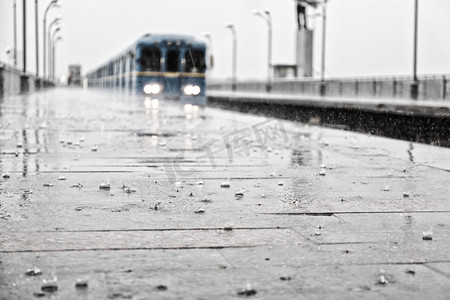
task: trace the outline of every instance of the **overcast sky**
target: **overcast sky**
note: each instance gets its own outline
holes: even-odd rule
[[[145,33],[180,33],[193,35],[202,38],[201,32],[211,32],[216,65],[212,73],[215,78],[225,78],[231,75],[231,33],[221,25],[226,21],[234,22],[237,30],[238,44],[238,78],[264,78],[266,74],[267,28],[264,20],[249,13],[251,9],[270,9],[273,20],[273,63],[295,64],[295,41],[296,23],[295,2],[290,0],[77,0],[62,0],[62,8],[49,10],[49,21],[60,13],[64,18],[62,24],[63,41],[58,45],[57,70],[58,75],[67,75],[67,64],[80,63],[85,74],[121,51]],[[409,75],[412,71],[413,19],[414,0],[330,0],[328,6],[326,53],[326,70],[328,76]],[[418,74],[450,73],[450,0],[420,0],[419,13],[419,37]],[[0,0],[0,61],[8,61],[4,50],[13,44],[12,0]],[[28,10],[28,71],[35,72],[35,56],[34,1],[27,0]],[[315,31],[314,70],[320,71],[321,19],[311,17],[310,22]],[[18,1],[18,49],[22,51],[22,0]],[[49,0],[39,0],[39,35],[42,43],[42,15]],[[42,44],[40,51],[42,74]],[[310,8],[309,13],[314,14],[314,10]]]

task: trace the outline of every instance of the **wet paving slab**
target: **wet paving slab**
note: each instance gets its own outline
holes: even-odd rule
[[[130,298],[143,299],[153,297],[160,299],[180,298],[187,299],[204,299],[206,294],[213,298],[238,298],[253,296],[258,299],[288,299],[293,297],[297,299],[349,298],[354,299],[390,298],[394,295],[400,298],[417,298],[427,292],[437,295],[436,299],[445,299],[445,295],[448,291],[448,278],[440,275],[426,265],[395,264],[353,265],[306,265],[298,267],[274,264],[275,257],[262,257],[251,266],[236,266],[228,262],[216,249],[180,250],[135,251],[69,252],[54,253],[52,257],[31,253],[18,253],[10,263],[17,263],[16,258],[23,264],[34,264],[37,260],[42,267],[42,274],[38,276],[27,276],[23,274],[7,274],[15,277],[15,281],[8,283],[22,286],[24,291],[31,294],[39,292],[43,278],[52,278],[58,273],[58,286],[57,297],[80,298]],[[88,282],[88,289],[78,289],[74,286],[81,277]],[[307,256],[306,252],[299,252],[296,256]],[[95,266],[87,262],[96,260]],[[323,286],[324,281],[328,283],[327,289]]]
[[[58,89],[26,96],[5,97],[0,105],[0,299],[26,299],[42,297],[64,299],[209,299],[214,298],[297,299],[350,298],[360,299],[387,298],[419,298],[430,295],[443,300],[449,291],[450,239],[450,210],[448,203],[450,172],[450,149],[383,138],[210,108],[201,108],[101,91]],[[35,266],[43,273],[35,276],[24,274]]]

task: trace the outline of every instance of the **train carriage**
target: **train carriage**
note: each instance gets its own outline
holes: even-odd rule
[[[137,94],[143,94],[152,98],[163,99],[174,99],[186,104],[201,105],[206,105],[206,97],[205,93],[206,85],[206,64],[205,60],[206,44],[190,36],[178,35],[146,34],[138,40],[124,52],[87,75],[88,87],[104,87],[130,91]]]

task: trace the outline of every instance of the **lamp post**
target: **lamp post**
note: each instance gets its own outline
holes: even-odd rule
[[[208,40],[208,44],[209,60],[209,65],[211,69],[213,68],[214,64],[213,53],[212,48],[213,50],[212,38],[211,34],[208,32],[203,32],[202,35]]]
[[[262,18],[267,22],[268,30],[268,45],[267,56],[268,54],[267,63],[267,78],[266,91],[270,93],[271,87],[271,70],[272,62],[271,64],[272,50],[272,21],[270,11],[270,10],[265,8],[263,12],[253,9],[252,12],[253,14]]]
[[[57,36],[56,39],[53,39],[52,46],[52,81],[55,81],[56,57],[56,46],[57,42],[62,40],[62,38],[61,36]]]
[[[55,25],[59,26],[59,22],[62,18],[63,17],[59,16],[57,17],[51,21],[47,29],[48,34],[47,38],[48,48],[48,70],[49,76],[48,74],[47,78],[50,78],[51,63],[50,59],[51,43],[51,38],[50,40],[51,35],[51,31],[53,26]]]
[[[27,60],[26,62],[27,57],[26,38],[26,0],[23,0],[23,52],[23,72],[20,76],[20,91],[21,93],[25,93],[29,91],[29,78],[27,74],[26,75],[27,69]],[[14,5],[16,4],[15,2]]]
[[[49,80],[52,81],[53,81],[54,77],[53,79],[54,74],[52,73],[53,67],[52,63],[54,62],[53,57],[54,57],[54,53],[51,51],[55,49],[54,48],[53,42],[55,39],[55,35],[62,29],[59,27],[57,27],[54,32],[50,35],[51,32],[49,28],[49,37],[48,35],[49,43]]]
[[[24,74],[22,75],[25,75],[27,67],[26,63],[26,0],[23,0],[23,72]]]
[[[410,87],[410,95],[412,99],[417,100],[419,91],[419,82],[417,76],[417,51],[418,29],[418,0],[415,0],[414,15],[414,32],[413,53],[413,81]]]
[[[14,50],[13,55],[14,65],[17,66],[17,16],[16,9],[17,7],[16,0],[14,0],[13,3],[13,19],[14,25]]]
[[[326,94],[325,73],[325,65],[326,35],[326,10],[327,0],[324,0],[322,4],[322,39],[321,60],[321,76],[320,91],[320,95],[323,96]]]
[[[35,31],[36,49],[36,79],[40,78],[39,77],[39,46],[38,27],[38,0],[35,0]]]
[[[203,32],[202,34],[208,41],[208,46],[209,64],[209,74],[211,75],[213,67],[214,67],[213,49],[212,46],[212,37],[210,33],[208,32]]]
[[[236,78],[237,58],[237,42],[236,31],[235,27],[233,23],[223,23],[224,27],[230,30],[232,34],[233,41],[232,46],[232,90],[235,91],[236,89]]]
[[[46,59],[47,55],[46,50],[47,43],[46,39],[47,35],[46,31],[47,29],[46,21],[47,17],[47,14],[50,8],[56,6],[56,5],[60,6],[60,3],[59,5],[58,0],[52,0],[48,5],[45,10],[43,17],[43,78],[45,79],[47,75],[46,68],[47,64]]]

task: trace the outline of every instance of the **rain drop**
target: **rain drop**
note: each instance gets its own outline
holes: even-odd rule
[[[111,187],[109,182],[107,181],[103,182],[102,182],[99,187],[99,189],[110,190]]]
[[[37,276],[42,274],[41,270],[35,266],[31,269],[28,269],[25,273],[25,275],[30,276]]]
[[[230,188],[230,182],[228,181],[224,182],[222,182],[220,186],[222,188]]]

